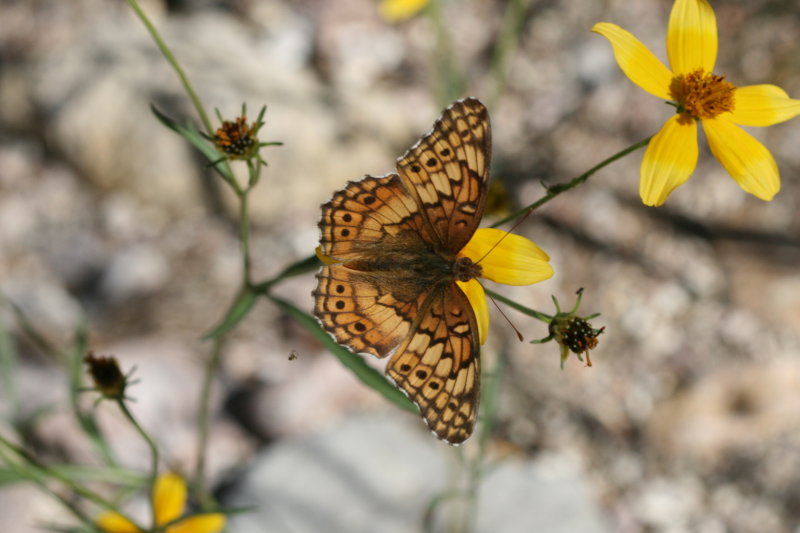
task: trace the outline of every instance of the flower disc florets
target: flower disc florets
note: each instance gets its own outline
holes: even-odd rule
[[[127,377],[123,374],[116,359],[111,356],[96,356],[91,352],[85,356],[84,360],[88,367],[88,372],[90,375],[97,391],[101,393],[105,398],[117,400],[124,398],[125,390],[128,383]]]
[[[673,80],[670,89],[672,96],[678,103],[678,111],[687,113],[697,120],[703,120],[712,119],[725,112],[732,112],[735,107],[735,86],[727,81],[724,76],[714,74],[699,68],[687,74],[676,76]]]
[[[259,146],[259,142],[257,137],[257,133],[260,126],[259,121],[248,125],[246,115],[236,117],[235,121],[224,121],[221,127],[217,129],[214,137],[214,141],[218,148],[227,155],[236,159],[248,159],[254,156]]]
[[[575,353],[581,362],[585,354],[587,366],[593,366],[589,354],[598,344],[598,336],[605,331],[605,326],[595,330],[587,320],[598,317],[600,313],[580,318],[577,314],[582,299],[583,289],[578,289],[576,304],[570,311],[562,312],[558,301],[553,295],[553,299],[556,309],[556,315],[549,317],[548,337],[530,342],[539,344],[555,340],[560,347],[561,353],[561,367],[568,357],[570,352]]]

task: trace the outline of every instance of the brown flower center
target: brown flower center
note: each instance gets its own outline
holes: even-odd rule
[[[678,103],[678,112],[686,113],[698,120],[712,119],[725,112],[733,111],[735,104],[735,86],[725,80],[725,77],[706,72],[701,68],[686,74],[677,76],[672,80],[671,91],[672,96]]]
[[[216,131],[214,139],[219,149],[228,155],[234,157],[248,157],[253,148],[258,145],[258,140],[255,136],[258,128],[257,124],[248,125],[246,116],[240,116],[234,121],[224,121],[221,127]]]

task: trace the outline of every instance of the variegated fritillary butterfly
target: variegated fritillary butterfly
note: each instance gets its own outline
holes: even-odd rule
[[[315,313],[324,328],[340,343],[357,352],[382,357],[392,354],[385,373],[420,407],[421,414],[435,435],[452,444],[461,443],[472,434],[478,406],[480,374],[478,328],[474,311],[456,280],[466,281],[480,274],[480,267],[468,260],[466,264],[456,257],[478,227],[485,204],[491,152],[491,135],[487,109],[478,99],[466,98],[450,105],[427,133],[397,161],[397,173],[351,181],[322,206],[320,254],[325,258],[314,293]]]

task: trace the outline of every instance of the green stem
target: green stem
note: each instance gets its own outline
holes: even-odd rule
[[[546,188],[547,192],[543,197],[529,205],[520,209],[498,221],[494,223],[491,227],[498,227],[545,204],[560,194],[575,187],[584,182],[595,173],[602,168],[636,150],[647,145],[653,137],[649,137],[636,143],[613,155],[601,162],[584,173],[576,177],[564,184],[557,184]]]
[[[28,338],[45,356],[50,358],[55,361],[59,361],[63,357],[63,353],[46,339],[37,329],[28,318],[22,309],[4,295],[0,293],[0,301],[5,301],[9,306],[16,319],[17,323],[23,332]]]
[[[70,382],[69,391],[69,400],[74,415],[85,434],[89,439],[103,458],[106,465],[117,466],[118,462],[107,439],[106,439],[96,418],[96,411],[81,408],[80,395],[83,390],[82,382],[84,358],[88,351],[88,333],[86,325],[82,323],[77,329],[71,353],[67,357]]]
[[[464,96],[465,85],[463,77],[459,70],[457,61],[452,48],[449,30],[442,13],[441,0],[432,0],[427,7],[427,13],[434,27],[436,39],[436,48],[434,52],[433,65],[436,97],[441,106],[447,105],[455,99]]]
[[[198,415],[198,453],[195,467],[194,484],[203,504],[207,504],[208,496],[206,488],[206,462],[210,423],[210,410],[211,390],[213,379],[217,372],[220,365],[224,335],[214,337],[211,352],[205,370],[200,396],[200,403]]]
[[[527,315],[549,324],[552,321],[553,317],[544,313],[531,309],[516,302],[504,296],[484,287],[485,292],[494,299],[503,303]]]
[[[213,135],[214,129],[210,120],[199,98],[195,92],[187,76],[166,44],[161,37],[158,31],[138,4],[137,0],[128,0],[128,3],[145,26],[158,47],[168,62],[176,72],[186,92],[190,98],[208,133]]]
[[[477,522],[477,515],[479,490],[485,470],[486,456],[493,429],[500,387],[500,383],[505,366],[506,361],[501,351],[496,358],[493,370],[484,373],[481,412],[480,418],[482,422],[480,432],[477,436],[478,442],[478,448],[477,455],[470,460],[467,466],[467,485],[465,493],[467,518],[466,523],[468,528],[472,528]]]
[[[131,423],[143,438],[146,442],[150,449],[151,455],[151,471],[149,485],[150,490],[148,494],[153,494],[158,473],[159,456],[159,452],[155,443],[148,433],[144,430],[130,411],[123,399],[118,399],[117,403],[124,415]],[[155,506],[151,506],[152,524],[156,524],[155,510]]]
[[[502,93],[506,85],[508,72],[508,61],[518,46],[524,23],[526,13],[530,6],[530,0],[510,0],[505,11],[503,25],[498,35],[493,56],[490,65],[490,70],[494,85],[489,102],[494,103]]]
[[[114,504],[96,493],[78,484],[73,480],[54,469],[49,468],[28,452],[0,435],[0,454],[3,458],[5,463],[16,470],[22,476],[32,481],[45,491],[55,497],[83,522],[88,525],[94,524],[92,520],[69,499],[55,492],[43,481],[43,477],[57,480],[67,486],[76,494],[88,500],[109,511],[119,512]],[[25,461],[29,469],[27,471],[9,458],[2,447],[6,448]]]
[[[250,241],[249,201],[248,188],[239,195],[239,231],[241,244],[243,276],[243,283],[247,286],[251,286],[251,266]]]
[[[11,420],[17,420],[21,419],[21,405],[19,392],[16,379],[16,372],[18,357],[15,347],[12,342],[2,315],[0,317],[0,380],[2,383],[2,388],[5,392],[5,401],[8,405],[8,412],[6,416]]]

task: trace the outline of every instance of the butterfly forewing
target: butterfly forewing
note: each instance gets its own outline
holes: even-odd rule
[[[332,262],[322,267],[314,294],[314,311],[323,326],[339,342],[354,351],[382,357],[394,352],[385,372],[417,404],[423,417],[436,436],[453,444],[465,441],[473,431],[479,400],[479,345],[475,314],[465,294],[455,282],[455,257],[478,228],[485,201],[492,143],[487,110],[478,100],[470,98],[453,103],[434,124],[434,128],[397,161],[398,174],[351,181],[321,208],[321,253]]]
[[[409,195],[396,173],[381,177],[366,176],[360,180],[348,182],[345,188],[335,193],[330,201],[322,206],[322,215],[319,225],[321,232],[320,242],[322,253],[329,257],[342,260],[352,259],[375,253],[375,248],[402,232],[422,238],[427,231],[417,203]]]
[[[447,249],[456,253],[467,243],[479,224],[485,203],[491,153],[491,135],[487,109],[478,99],[469,98],[453,103],[434,124],[434,128],[397,161],[397,166],[399,174],[419,203],[439,242]]]
[[[424,253],[423,236],[427,230],[417,205],[395,173],[384,177],[366,176],[360,180],[348,182],[345,188],[335,193],[330,201],[322,206],[320,246],[322,253],[343,263],[323,267],[318,276],[318,285],[313,294],[315,299],[315,313],[324,327],[340,343],[357,352],[383,357],[405,337],[416,314],[417,307],[429,290],[416,284],[411,271],[400,269],[389,269],[403,254],[410,263]]]

